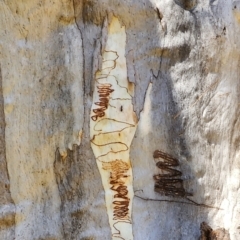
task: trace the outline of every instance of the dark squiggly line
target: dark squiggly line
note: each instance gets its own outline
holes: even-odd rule
[[[111,100],[132,100],[129,98],[114,98],[110,97]]]
[[[93,138],[92,140],[90,140],[93,144],[100,147],[114,144],[121,144],[125,146],[126,146],[126,150],[123,151],[125,151],[129,149],[127,145],[125,143],[119,142],[112,142],[104,144],[97,144],[93,142]]]
[[[100,84],[100,86],[97,86],[99,95],[99,102],[95,102],[94,104],[101,107],[93,109],[93,112],[96,114],[91,117],[91,118],[94,122],[95,121],[100,117],[106,116],[105,115],[105,111],[108,107],[109,99],[110,92],[111,93],[115,90],[111,89],[112,84]]]
[[[110,76],[110,72],[116,67],[116,61],[119,57],[117,53],[118,52],[111,51],[115,53],[117,57],[116,58],[112,60],[107,60],[109,61],[113,61],[113,66],[107,67],[101,70],[103,71],[107,69],[109,69],[109,70],[108,74],[103,74],[99,75],[104,77],[98,77],[95,79],[98,84],[100,84],[100,86],[97,86],[99,95],[99,102],[95,102],[95,106],[96,105],[100,106],[100,108],[96,108],[92,111],[96,114],[91,117],[91,118],[93,121],[97,121],[98,118],[105,116],[105,111],[108,107],[109,103],[109,100],[110,94],[115,90],[111,89],[111,87],[112,85],[108,83],[103,83],[103,84],[98,81],[100,79],[108,78]],[[119,85],[119,83],[115,76],[113,76],[119,87],[124,88],[128,91],[128,89]],[[110,51],[105,51],[105,52],[109,52]]]
[[[128,151],[126,150],[119,150],[121,151],[113,152],[115,151],[110,151],[105,154],[103,154],[96,158],[96,160],[99,160],[101,162],[103,161],[98,159],[104,157],[106,156],[110,153],[117,154],[118,153]]]
[[[116,151],[110,151],[105,154],[103,154],[97,157],[96,159],[100,161],[99,158],[102,157],[103,157],[109,154],[110,153],[118,153],[123,152],[129,150],[128,146],[125,144],[121,142],[115,142],[99,145],[101,144],[97,144],[92,141],[94,140],[90,140],[92,144],[93,144],[100,147],[109,145],[114,144],[121,144],[125,146],[127,148],[123,150],[119,150],[115,152]]]
[[[99,133],[93,136],[98,136],[108,134],[114,133],[118,132],[119,133],[123,131],[128,128],[135,127],[134,124],[133,126],[129,126],[124,128],[120,130],[113,131],[101,133]]]
[[[116,54],[117,56],[116,61],[119,57],[119,56],[116,51],[108,50],[105,49],[104,51],[107,52],[111,52]]]
[[[129,149],[129,148],[125,143],[119,142],[112,142],[104,144],[98,144],[94,143],[94,140],[95,136],[98,136],[102,134],[107,134],[116,132],[120,132],[124,130],[124,129],[119,131],[115,131],[104,133],[100,133],[96,135],[94,135],[94,137],[90,140],[91,142],[92,143],[97,146],[106,146],[112,144],[121,144],[125,146],[126,148],[126,149],[118,151],[110,151],[105,154],[103,154],[97,157],[96,159],[100,161],[99,158],[106,156],[110,153],[118,153],[126,151],[130,150]],[[123,122],[119,121],[109,118],[103,118],[105,119],[101,119],[98,123],[103,120],[107,119],[122,123],[126,123],[127,122]],[[125,128],[126,130],[126,128],[135,127],[135,125],[127,123],[128,124],[132,126],[130,126]],[[93,130],[98,131],[100,130],[96,130],[95,129]],[[95,127],[97,125],[96,123]]]
[[[131,100],[132,96],[129,92],[127,87],[125,87],[119,84],[118,80],[117,80],[116,76],[112,75],[110,75],[110,71],[111,72],[110,70],[109,74],[104,74],[104,77],[100,77],[96,78],[97,80],[101,79],[105,79],[103,78],[107,79],[109,77],[114,77],[116,82],[117,82],[117,85],[121,88],[127,89],[126,90],[128,94],[129,94],[131,98],[128,100]],[[98,81],[97,82],[100,84]]]
[[[96,80],[107,78],[109,74],[101,74],[101,77],[94,78],[96,79],[94,80],[98,79]],[[100,84],[99,81],[98,83]]]
[[[113,108],[117,108],[117,107],[110,104],[108,106]]]
[[[108,72],[112,72],[110,71],[116,67],[114,67],[108,66],[110,67],[102,68],[101,71],[103,71],[107,69],[112,69]],[[112,61],[111,59],[110,61]],[[108,76],[109,76],[109,75],[108,74]]]
[[[115,225],[119,223],[124,222],[130,224],[132,224],[131,221],[119,221],[115,223],[114,222],[113,227],[118,233],[112,235],[115,237],[119,238],[123,240],[125,240],[125,239],[119,236],[116,236],[116,234],[120,234],[119,235],[121,234],[120,230],[117,229]]]
[[[225,210],[219,207],[211,206],[205,204],[201,204],[194,201],[188,198],[184,198],[191,202],[186,202],[173,200],[161,199],[156,199],[146,198],[136,195],[134,196],[145,201],[163,202],[173,203],[177,203],[184,204],[193,205],[201,207],[210,208],[220,210]]]
[[[129,210],[129,206],[130,200],[128,196],[128,192],[126,184],[126,180],[129,176],[130,175],[126,175],[128,170],[130,169],[130,165],[127,163],[121,160],[116,159],[116,160],[109,162],[102,162],[103,166],[103,169],[106,170],[110,171],[110,185],[112,185],[111,190],[116,192],[113,197],[118,200],[114,200],[113,203],[114,207],[113,208],[113,216],[114,216],[113,220],[121,220],[119,219],[126,220],[127,217],[128,219]]]
[[[114,172],[111,172],[110,183],[112,185],[111,190],[118,192],[113,197],[119,199],[114,201],[113,200],[114,208],[114,219],[112,220],[124,219],[128,214],[129,209],[128,208],[130,200],[127,196],[128,193],[127,186],[122,185],[125,183],[120,179],[123,178],[128,177],[125,173],[127,170],[123,168],[123,169],[117,167]],[[129,149],[127,145],[121,142],[113,142],[105,144],[97,144],[93,142],[94,138],[90,141],[95,145],[100,147],[103,146],[107,146],[113,144],[121,144],[125,146],[126,150],[117,151],[116,153],[122,152],[122,151],[126,151]],[[102,109],[99,113],[101,117],[105,115],[105,110],[107,109],[106,104],[107,103],[108,105],[109,101],[109,94],[108,96],[104,96],[104,97],[108,97],[108,102],[104,99],[102,99]],[[102,71],[110,69],[109,73],[105,75],[105,77],[98,78],[94,79],[99,83],[98,80],[101,79],[108,78],[111,71],[111,67],[106,67],[108,68],[102,69]],[[113,60],[114,62],[112,68],[113,70],[116,66],[116,61],[119,57],[117,53],[118,52],[110,51],[106,51],[105,49],[105,52],[112,52],[116,54],[117,58]],[[119,221],[115,223],[114,222],[113,226],[118,233],[120,235],[120,232],[115,225],[116,224],[121,222],[130,223],[129,221]],[[120,131],[112,131],[112,133],[115,132],[120,132],[127,128],[135,126],[133,125],[134,126],[129,126],[125,128]],[[106,154],[100,156],[99,155],[97,159],[106,155],[110,153],[111,152],[115,153],[114,151],[111,151]],[[115,236],[117,234],[113,234],[114,237],[124,240],[121,236]],[[115,76],[113,76],[118,86],[124,88],[120,86]],[[98,117],[97,118],[91,119],[96,121]],[[128,93],[128,89],[124,87],[125,88]],[[118,200],[122,198],[122,201]],[[109,61],[111,60],[107,60],[105,61]],[[104,133],[102,134],[106,134],[108,133]],[[96,112],[98,113],[97,109]],[[121,165],[116,164],[119,166]],[[95,131],[95,126],[94,129]]]
[[[166,196],[181,197],[192,196],[192,194],[186,192],[183,186],[183,180],[179,178],[174,178],[182,175],[182,173],[178,170],[171,168],[179,166],[179,161],[175,158],[174,158],[170,155],[159,150],[156,150],[153,155],[154,158],[162,158],[163,160],[156,163],[156,166],[164,172],[153,176],[155,183],[154,190],[157,192]]]
[[[116,58],[112,60],[107,60],[109,61],[113,61],[114,63],[112,67],[108,67],[108,68],[112,68],[111,69],[108,74],[103,74],[107,77],[94,78],[96,79],[94,80],[100,84],[98,81],[100,79],[107,78],[109,75],[112,69],[113,70],[116,66],[116,61],[119,57],[120,56],[116,53],[118,52],[112,51],[106,51],[105,49],[105,52],[114,52],[115,53],[117,57]],[[102,73],[101,75],[103,75]]]
[[[129,93],[128,88],[123,86],[119,84],[119,82],[116,77],[117,76],[111,75],[109,73],[108,77],[114,77],[116,81],[118,86],[121,88],[122,88],[126,89],[127,93],[131,96],[132,99],[132,95]],[[131,99],[130,98],[130,100],[131,100]]]
[[[109,118],[105,118],[100,120],[95,124],[94,129],[96,131],[103,131],[101,130],[97,130],[96,127],[98,124],[99,123],[102,121],[106,120],[113,121],[119,123],[123,123],[124,124],[131,125],[128,127],[133,127],[136,125],[128,123],[127,122],[119,121],[115,119]],[[112,131],[115,132],[117,131]]]

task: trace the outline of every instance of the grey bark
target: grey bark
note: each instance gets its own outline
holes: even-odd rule
[[[9,176],[7,168],[6,156],[5,145],[5,129],[4,108],[4,102],[2,92],[2,80],[1,65],[0,68],[0,100],[1,98],[0,107],[0,141],[1,145],[0,150],[0,169],[1,173],[0,178],[0,206],[1,204],[0,211],[0,228],[1,236],[3,236],[7,239],[14,239],[15,214],[15,207],[12,200],[10,192],[10,187]]]
[[[1,68],[0,107],[0,169],[1,173],[0,192],[0,239],[74,239],[88,240],[101,239],[112,239],[107,216],[101,179],[90,144],[89,127],[95,73],[101,66],[101,57],[107,38],[107,25],[113,16],[117,17],[125,27],[127,36],[126,55],[129,82],[134,84],[135,90],[133,105],[139,121],[137,130],[131,148],[130,157],[133,169],[135,197],[133,204],[133,231],[135,240],[177,239],[188,240],[197,239],[201,236],[200,223],[207,222],[213,229],[222,228],[228,231],[232,240],[240,239],[239,223],[240,213],[239,199],[240,195],[240,143],[239,131],[240,61],[240,2],[236,0],[227,1],[221,0],[210,1],[178,0],[161,1],[153,0],[135,0],[119,1],[102,0],[18,1],[1,0],[0,5],[0,64]],[[167,197],[155,192],[153,175],[160,172],[152,155],[157,148],[173,156],[179,160],[185,190],[193,194],[189,199],[201,205],[194,204],[184,197]],[[82,141],[77,141],[80,134]]]

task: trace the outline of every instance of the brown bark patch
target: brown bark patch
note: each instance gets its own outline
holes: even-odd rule
[[[199,240],[230,240],[230,236],[228,231],[226,229],[222,228],[221,228],[214,230],[206,223],[204,222],[202,222],[200,228],[201,232],[201,236]]]

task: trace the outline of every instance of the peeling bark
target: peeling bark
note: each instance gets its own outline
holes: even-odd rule
[[[132,97],[134,89],[127,79],[127,72],[125,54],[126,37],[125,28],[120,26],[119,20],[113,17],[109,25],[107,38],[105,46],[102,56],[102,63],[100,71],[96,72],[95,81],[95,88],[93,97],[93,101],[90,124],[91,146],[93,150],[102,179],[103,186],[105,191],[105,196],[107,211],[112,232],[112,239],[133,239],[132,228],[132,213],[133,191],[132,180],[133,182],[131,163],[129,158],[130,146],[136,130],[137,122],[137,118],[133,110]]]
[[[147,0],[97,0],[23,1],[5,0],[0,2],[0,56],[2,89],[0,93],[1,106],[0,137],[2,149],[0,153],[1,184],[0,239],[111,239],[112,214],[109,210],[113,199],[105,201],[105,196],[114,196],[120,192],[105,194],[106,190],[114,187],[109,180],[128,171],[129,178],[128,193],[121,195],[130,199],[131,229],[127,234],[130,239],[182,239],[187,240],[198,239],[201,235],[199,227],[202,222],[208,222],[213,229],[225,229],[231,240],[240,239],[239,224],[240,170],[239,161],[240,153],[239,120],[240,76],[240,1],[208,0],[171,0],[167,1]],[[103,88],[106,99],[100,100],[95,77],[104,71],[106,50],[109,45],[109,27],[116,17],[120,23],[119,33],[124,29],[126,39],[124,48],[118,47],[115,52],[121,52],[125,66],[118,77],[126,82],[124,86],[131,94],[123,100],[124,90],[115,83]],[[166,195],[164,191],[154,192],[155,181],[153,177],[157,177],[161,188],[164,169],[156,166],[159,159],[153,159],[154,150],[159,150],[178,160],[178,165],[173,168],[182,174],[178,179],[182,194]],[[127,149],[123,162],[119,162],[123,156],[114,157],[103,162],[96,161],[100,154],[94,142],[99,146],[106,142],[114,144],[102,148],[105,152]],[[106,118],[116,106],[115,120],[127,111],[123,101],[130,103],[126,121],[113,121]],[[97,134],[103,128],[107,130],[115,128],[116,132],[108,135],[107,139]],[[120,139],[117,135],[120,128],[124,136]],[[110,98],[117,95],[114,106]],[[127,133],[129,129],[134,130],[131,134]]]

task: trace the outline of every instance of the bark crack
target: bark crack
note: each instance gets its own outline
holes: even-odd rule
[[[1,183],[1,188],[2,196],[0,196],[0,203],[2,207],[6,204],[13,205],[13,210],[11,206],[10,212],[2,213],[1,212],[0,223],[0,230],[4,229],[2,228],[8,228],[11,232],[10,228],[16,225],[16,208],[15,203],[12,198],[10,188],[10,176],[7,163],[6,152],[5,131],[5,125],[6,127],[4,108],[4,101],[2,85],[2,77],[1,64],[0,66],[0,117],[1,115],[0,122],[0,142],[2,146],[0,150],[0,169],[2,178],[3,178],[7,179]],[[15,231],[15,227],[14,229],[13,236],[15,240],[15,236],[16,234]]]
[[[164,202],[173,203],[177,203],[184,204],[193,205],[206,208],[210,208],[218,210],[225,210],[219,207],[213,206],[212,206],[204,204],[198,203],[188,198],[184,198],[190,202],[178,201],[174,200],[160,199],[155,199],[142,197],[138,195],[133,195],[136,197],[142,200],[147,201]]]
[[[85,95],[86,91],[86,87],[85,70],[85,56],[84,47],[83,34],[81,29],[77,22],[76,14],[76,10],[75,1],[73,0],[72,1],[73,10],[74,14],[74,18],[75,24],[80,33],[80,35],[82,43],[82,52],[83,62],[82,60],[83,67],[83,71],[82,75],[83,79],[83,90],[84,106],[88,106],[87,105],[87,97]],[[83,119],[83,129],[85,125],[85,117],[83,117],[84,121]],[[83,116],[85,116],[85,107],[83,109]]]

